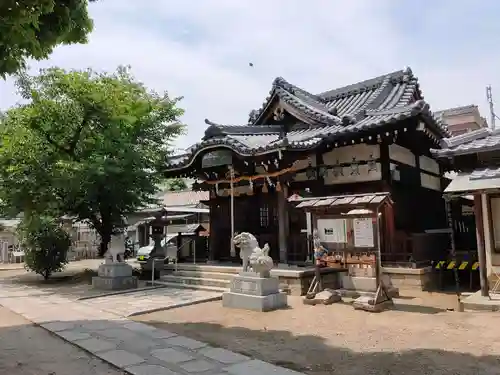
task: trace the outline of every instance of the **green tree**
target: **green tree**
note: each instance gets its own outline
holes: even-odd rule
[[[18,227],[18,234],[25,253],[25,268],[43,276],[46,281],[54,272],[62,271],[67,263],[67,253],[71,243],[70,236],[63,228],[60,220],[51,217],[41,216],[25,216]]]
[[[164,185],[166,188],[166,190],[173,191],[183,191],[188,189],[188,187],[184,179],[180,178],[172,178],[174,179],[169,179],[165,181]]]
[[[25,67],[27,59],[41,60],[47,58],[56,46],[62,44],[86,43],[88,34],[92,31],[93,24],[87,12],[88,0],[1,0],[0,5],[0,77],[15,73]]]
[[[52,215],[69,215],[79,221],[88,222],[101,237],[100,251],[101,255],[106,251],[112,235],[121,231],[126,224],[125,216],[151,203],[155,203],[154,195],[161,180],[165,159],[170,153],[173,139],[183,132],[184,127],[178,120],[184,111],[176,106],[180,98],[170,98],[167,93],[160,94],[150,91],[130,74],[129,69],[122,67],[112,74],[83,71],[67,71],[56,68],[45,70],[38,76],[21,75],[17,81],[20,92],[29,103],[9,110],[3,123],[2,142],[0,149],[0,201],[11,216],[21,212],[48,212]]]

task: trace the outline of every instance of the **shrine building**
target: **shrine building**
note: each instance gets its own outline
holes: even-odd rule
[[[440,148],[440,139],[451,136],[446,127],[433,116],[429,105],[424,99],[418,80],[409,68],[317,94],[311,93],[280,78],[274,80],[270,93],[261,108],[251,111],[247,123],[239,125],[222,125],[205,119],[208,126],[202,139],[186,153],[170,158],[165,173],[166,177],[192,177],[198,179],[197,189],[209,192],[209,200],[205,202],[210,210],[210,234],[208,260],[222,262],[240,261],[235,250],[231,249],[231,234],[246,231],[255,235],[261,245],[269,243],[273,259],[280,263],[299,264],[307,259],[310,252],[307,237],[309,231],[305,213],[294,205],[294,197],[314,197],[388,193],[392,204],[384,206],[382,218],[385,237],[381,251],[383,259],[417,258],[416,250],[406,245],[413,234],[440,229],[448,226],[442,192],[448,181],[443,178],[442,169],[430,153],[430,149]],[[234,211],[234,223],[231,219],[231,204]],[[351,203],[356,206],[355,198]]]

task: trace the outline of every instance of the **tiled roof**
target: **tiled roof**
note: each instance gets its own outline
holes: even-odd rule
[[[434,113],[436,117],[441,118],[447,116],[454,116],[473,113],[479,111],[478,106],[476,105],[469,105],[465,106],[462,106],[450,108],[443,110],[437,111]]]
[[[162,193],[161,199],[164,206],[193,206],[199,204],[203,200],[209,200],[209,193],[205,191],[176,191],[174,192],[168,191]]]
[[[312,148],[324,141],[361,132],[387,124],[397,122],[420,114],[426,117],[430,126],[443,138],[450,135],[446,127],[435,119],[423,97],[417,79],[409,68],[341,88],[315,95],[289,83],[282,78],[275,79],[268,97],[260,109],[251,111],[248,125],[219,125],[208,120],[204,121],[209,125],[202,141],[191,147],[188,153],[169,158],[169,167],[173,169],[182,168],[190,164],[197,154],[204,149],[216,146],[225,146],[242,155],[253,155],[270,152],[280,149],[290,149],[303,150]],[[264,125],[266,113],[276,100],[280,100],[280,106],[303,124],[300,129],[287,132],[279,125]]]
[[[498,168],[493,168],[477,169],[473,171],[470,175],[470,179],[473,180],[487,179],[494,178],[499,178],[500,176],[500,167],[496,167]]]
[[[441,149],[430,150],[433,154],[439,157],[444,157],[490,151],[500,149],[500,130],[492,130],[488,128],[483,128],[463,134],[448,138],[443,138],[441,141]]]

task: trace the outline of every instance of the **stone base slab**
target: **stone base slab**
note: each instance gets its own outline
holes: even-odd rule
[[[92,287],[96,289],[109,290],[119,290],[132,289],[137,288],[137,277],[133,276],[117,277],[104,277],[98,276],[92,278]]]
[[[392,300],[390,300],[375,304],[373,302],[373,298],[366,296],[362,296],[355,300],[352,304],[355,310],[362,310],[372,312],[381,312],[393,306],[394,304]]]
[[[258,296],[264,296],[277,293],[279,290],[279,281],[277,278],[269,277],[267,278],[259,277],[254,274],[242,273],[234,277],[230,284],[230,291],[234,293],[251,295]]]
[[[128,277],[132,276],[133,272],[133,267],[126,263],[107,263],[101,264],[98,268],[98,277],[108,277],[112,278],[117,277]]]
[[[248,310],[261,312],[265,312],[287,307],[287,293],[280,292],[263,296],[255,295],[251,295],[231,292],[227,292],[222,294],[222,303],[224,307]]]

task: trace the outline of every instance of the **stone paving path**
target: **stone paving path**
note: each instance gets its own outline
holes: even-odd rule
[[[121,315],[126,317],[161,310],[204,302],[216,300],[221,298],[222,293],[188,289],[159,288],[157,289],[147,290],[138,292],[104,296],[80,301],[87,305],[93,306],[99,309]]]
[[[95,299],[81,301],[77,301],[55,294],[40,296],[38,291],[19,287],[11,286],[6,289],[4,284],[0,293],[0,304],[36,323],[60,337],[133,375],[187,375],[191,374],[208,375],[304,375],[297,372],[279,367],[219,348],[211,347],[203,343],[137,322],[131,322],[124,317],[108,311],[101,310]],[[159,292],[167,289],[158,289]]]

